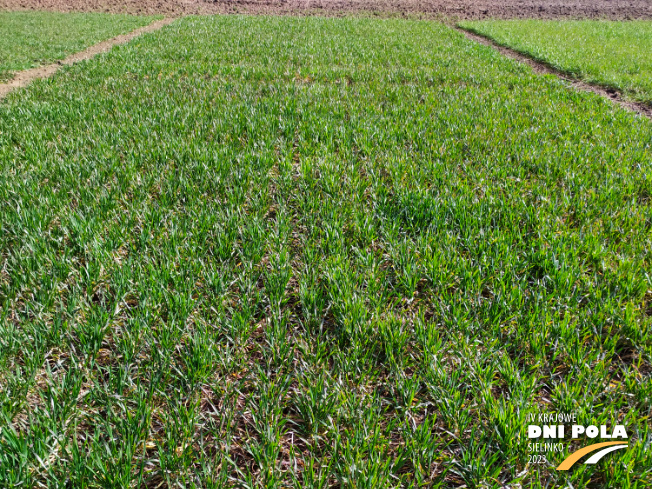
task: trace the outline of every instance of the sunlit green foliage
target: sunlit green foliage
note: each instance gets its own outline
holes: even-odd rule
[[[62,59],[68,55],[82,50],[100,41],[125,33],[152,22],[153,17],[141,17],[126,15],[114,15],[99,13],[63,13],[34,11],[24,12],[0,12],[0,82],[11,78],[13,72],[30,68]]]
[[[566,89],[555,77],[541,77],[442,24],[418,21],[302,18],[218,17],[185,19],[10,95],[0,106],[0,413],[6,422],[0,432],[0,478],[2,487],[263,487],[529,487],[650,487],[651,323],[652,124],[595,96]],[[564,454],[553,454],[543,466],[527,465],[526,419],[529,413],[574,411],[583,422],[627,424],[631,448],[568,473],[553,470]]]
[[[526,20],[495,20],[474,22],[466,21],[459,24],[463,27],[491,38],[497,42],[551,65],[556,68],[590,82],[620,90],[632,99],[652,104],[652,21],[546,21],[530,19]]]

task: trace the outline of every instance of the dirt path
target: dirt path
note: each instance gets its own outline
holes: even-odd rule
[[[174,19],[172,18],[166,18],[137,29],[129,33],[117,36],[113,38],[94,45],[80,52],[72,54],[63,60],[47,65],[17,72],[14,74],[14,78],[7,82],[0,84],[0,99],[4,98],[8,93],[17,88],[26,86],[32,81],[36,79],[49,77],[54,74],[57,70],[63,66],[71,65],[80,61],[89,59],[98,54],[109,51],[113,46],[126,43],[135,38],[145,33],[155,31],[166,25],[170,24]]]
[[[564,80],[570,84],[576,89],[595,93],[604,97],[627,109],[635,112],[652,119],[652,107],[644,104],[627,100],[616,90],[586,83],[571,76],[551,66],[533,59],[510,48],[499,45],[490,39],[475,33],[468,31],[457,26],[451,26],[463,33],[467,38],[498,50],[502,54],[510,58],[527,64],[533,68],[536,73],[545,74],[552,74]]]
[[[513,18],[567,18],[652,19],[652,1],[648,0],[0,0],[0,10],[35,10],[105,12],[140,14],[163,14],[167,16],[194,14],[240,13],[280,15],[308,15],[339,16],[364,12],[380,16],[406,16],[428,18],[446,17],[456,19]]]

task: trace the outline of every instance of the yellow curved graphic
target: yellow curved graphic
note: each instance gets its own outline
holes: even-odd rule
[[[577,461],[585,455],[601,448],[614,445],[627,445],[623,442],[604,442],[587,446],[573,453],[566,458],[557,468],[557,470],[567,470],[571,468]]]

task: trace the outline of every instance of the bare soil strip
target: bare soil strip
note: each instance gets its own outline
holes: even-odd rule
[[[404,16],[422,18],[482,19],[491,18],[543,18],[547,19],[578,18],[613,19],[652,19],[652,2],[648,0],[0,0],[0,10],[35,10],[103,12],[174,16],[194,14],[223,14],[306,15],[335,16],[365,14],[382,17],[391,16]]]
[[[80,61],[89,59],[98,54],[109,51],[113,46],[127,43],[131,40],[143,34],[157,30],[170,23],[175,19],[171,18],[165,18],[135,30],[129,33],[117,36],[94,45],[80,52],[72,54],[64,59],[51,64],[17,72],[14,75],[13,79],[5,83],[0,84],[0,99],[4,98],[7,94],[17,88],[24,87],[36,79],[45,78],[54,74],[57,70],[63,66],[68,66]]]
[[[576,89],[585,91],[595,93],[614,102],[627,109],[652,119],[652,107],[645,104],[631,101],[626,99],[617,90],[587,83],[571,76],[561,71],[546,63],[534,59],[513,49],[500,45],[491,39],[457,26],[452,26],[472,40],[493,48],[497,50],[502,54],[510,58],[527,64],[532,67],[536,73],[545,74],[552,74],[562,79],[572,85]]]

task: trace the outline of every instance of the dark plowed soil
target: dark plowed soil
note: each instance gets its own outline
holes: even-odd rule
[[[65,11],[121,12],[125,13],[179,15],[188,14],[233,13],[304,15],[342,15],[362,12],[374,15],[391,16],[395,15],[432,18],[442,16],[461,19],[504,18],[571,18],[652,19],[652,0],[214,0],[4,0],[0,0],[0,10],[20,10],[31,9]]]

